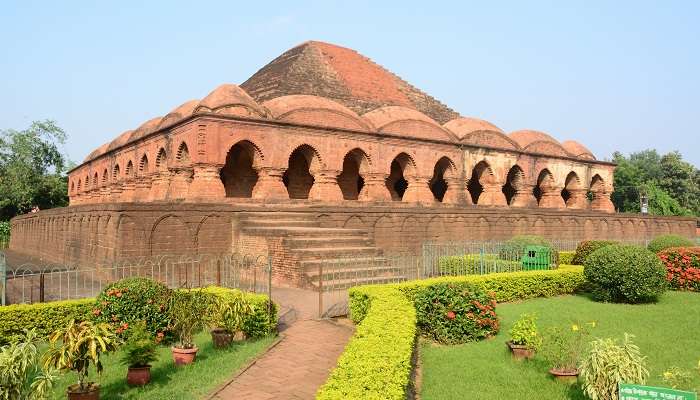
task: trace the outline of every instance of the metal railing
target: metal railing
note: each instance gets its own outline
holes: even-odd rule
[[[251,292],[271,294],[271,258],[266,255],[233,254],[214,256],[184,256],[162,257],[125,261],[105,267],[86,268],[66,266],[46,266],[26,264],[12,270],[7,270],[4,255],[0,254],[0,280],[3,304],[28,303],[75,299],[94,297],[107,285],[119,279],[130,277],[147,277],[161,282],[171,288],[188,287],[203,287],[211,285],[240,289]]]

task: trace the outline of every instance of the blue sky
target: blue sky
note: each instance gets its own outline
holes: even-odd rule
[[[662,152],[679,149],[685,158],[700,167],[700,1],[460,2],[297,1],[291,2],[173,2],[47,2],[18,1],[4,3],[0,12],[0,128],[22,129],[35,119],[52,118],[71,135],[65,152],[75,161],[81,161],[92,149],[155,116],[163,115],[186,100],[203,97],[222,82],[240,83],[282,52],[306,40],[320,40],[354,48],[464,115],[485,118],[508,132],[524,128],[542,130],[560,140],[575,139],[587,145],[600,159],[609,158],[614,150],[630,152],[653,147]]]

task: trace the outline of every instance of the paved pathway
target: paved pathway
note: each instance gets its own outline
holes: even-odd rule
[[[290,324],[282,333],[282,341],[261,357],[248,369],[216,393],[212,398],[218,400],[233,400],[302,399],[314,399],[318,388],[324,383],[353,332],[351,324],[345,324],[332,321],[311,319],[317,309],[309,302],[315,298],[304,291],[295,292],[291,290],[277,293],[283,309],[291,309],[298,319]]]

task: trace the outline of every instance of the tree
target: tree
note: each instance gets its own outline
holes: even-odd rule
[[[51,120],[33,122],[28,129],[20,131],[11,129],[0,131],[0,220],[6,220],[20,214],[28,212],[34,207],[42,209],[63,206],[68,204],[67,189],[67,178],[66,173],[69,163],[64,155],[60,152],[59,146],[64,144],[66,139],[66,133]]]

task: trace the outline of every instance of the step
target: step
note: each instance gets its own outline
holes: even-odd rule
[[[323,277],[324,285],[326,281],[333,281],[339,279],[355,279],[378,278],[401,276],[401,268],[390,266],[376,266],[374,267],[360,267],[338,268],[330,268],[324,269],[320,275],[318,269],[314,270],[315,269],[306,270],[305,274],[312,283],[317,284],[319,280],[319,276]]]
[[[327,237],[291,237],[286,239],[286,243],[293,249],[320,247],[336,247],[341,246],[356,247],[371,246],[373,243],[372,239],[366,236],[360,235],[354,236],[343,236],[335,237],[331,236]]]
[[[241,220],[252,219],[272,220],[273,219],[300,220],[311,220],[316,221],[317,219],[315,215],[311,213],[295,212],[279,212],[271,211],[269,212],[248,212],[241,214]]]
[[[375,284],[399,283],[407,280],[407,277],[398,275],[400,276],[375,277],[371,277],[352,279],[336,279],[329,281],[324,281],[323,286],[323,291],[325,292],[339,290],[345,290],[355,286]],[[310,282],[311,287],[317,290],[319,286],[318,283]]]
[[[380,251],[377,247],[314,247],[312,248],[305,248],[295,249],[294,253],[303,259],[314,258],[341,258],[346,257],[348,258],[360,255],[366,256],[379,255]]]
[[[333,228],[305,227],[251,227],[247,226],[242,228],[243,231],[248,234],[271,236],[287,236],[291,235],[309,237],[330,237],[347,236],[368,235],[368,231],[361,229]]]
[[[299,262],[301,269],[307,273],[314,271],[318,271],[320,264],[327,268],[335,269],[340,268],[377,268],[386,267],[389,261],[385,258],[381,256],[351,256],[353,257],[329,258],[319,258],[300,260]]]
[[[247,219],[243,221],[244,227],[320,227],[318,221],[312,220],[305,220],[275,219],[260,219],[257,218],[253,219]]]

